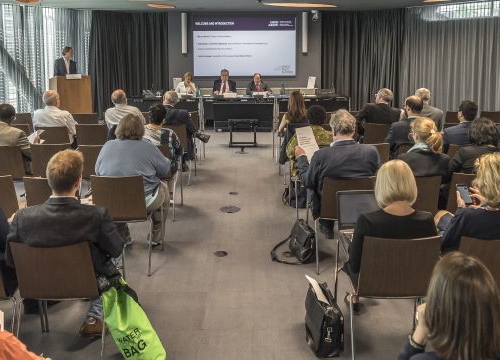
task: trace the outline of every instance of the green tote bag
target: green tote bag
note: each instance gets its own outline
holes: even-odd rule
[[[103,305],[105,322],[108,326],[111,334],[115,342],[125,359],[132,360],[166,360],[166,352],[159,338],[142,308],[126,291],[128,287],[125,281],[121,279],[119,284],[103,292],[101,296]]]

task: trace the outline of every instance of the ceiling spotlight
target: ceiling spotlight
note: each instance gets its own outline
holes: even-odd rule
[[[161,9],[174,9],[175,7],[174,5],[162,3],[148,3],[147,6],[152,8]]]
[[[285,7],[306,8],[335,8],[336,6],[331,4],[313,3],[309,3],[281,2],[263,2],[263,4],[268,6]]]

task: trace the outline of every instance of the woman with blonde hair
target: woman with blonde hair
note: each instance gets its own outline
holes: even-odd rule
[[[436,265],[429,285],[425,304],[418,306],[418,324],[413,334],[409,337],[403,353],[399,355],[398,360],[418,359],[423,360],[487,360],[500,359],[500,295],[495,280],[487,268],[478,259],[456,252],[444,256]],[[434,352],[424,352],[427,342],[431,345]]]
[[[196,92],[196,86],[194,82],[193,81],[193,76],[191,72],[186,72],[183,77],[183,81],[179,82],[175,90],[176,93],[181,94],[195,94]]]
[[[442,176],[442,183],[449,183],[449,156],[442,153],[443,143],[443,138],[442,133],[438,131],[434,121],[428,118],[420,117],[413,121],[411,125],[412,129],[410,134],[415,144],[408,152],[398,156],[398,159],[405,161],[411,168],[415,176]]]
[[[475,161],[475,168],[477,175],[473,182],[472,192],[471,197],[476,203],[467,207],[459,192],[457,190],[457,201],[458,209],[454,216],[447,212],[441,212],[436,215],[436,221],[439,229],[444,231],[441,248],[443,252],[458,249],[461,237],[465,236],[485,240],[500,240],[500,211],[500,153],[490,153],[482,156]]]
[[[360,215],[355,225],[352,242],[349,248],[349,261],[344,268],[348,273],[355,287],[357,286],[358,274],[360,269],[364,237],[369,236],[384,238],[408,239],[435,236],[437,232],[431,213],[416,210],[412,207],[417,197],[417,189],[414,176],[409,166],[401,160],[393,160],[382,165],[377,174],[375,186],[375,195],[377,203],[381,209],[373,212]],[[352,299],[355,306],[359,299]]]
[[[288,103],[288,111],[284,115],[279,126],[278,133],[283,134],[288,123],[307,123],[306,114],[306,108],[303,95],[298,91],[293,91],[290,95]]]

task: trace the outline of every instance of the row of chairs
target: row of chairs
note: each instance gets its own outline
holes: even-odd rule
[[[78,124],[93,125],[99,124],[98,115],[97,113],[75,113],[71,115]],[[28,134],[33,130],[32,113],[17,113],[15,119],[11,125],[28,125]]]

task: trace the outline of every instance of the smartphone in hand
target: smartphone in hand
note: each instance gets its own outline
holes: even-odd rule
[[[461,197],[464,201],[466,206],[469,206],[473,204],[473,201],[470,195],[468,187],[466,184],[457,184],[456,187],[458,192],[459,192]]]

